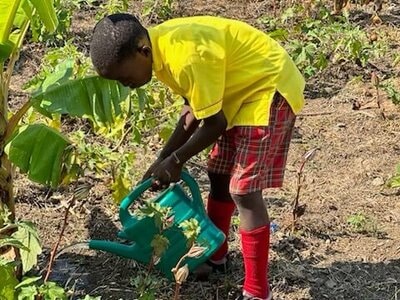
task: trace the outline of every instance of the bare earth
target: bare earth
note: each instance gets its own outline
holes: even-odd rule
[[[400,111],[382,94],[386,120],[381,119],[376,103],[374,89],[370,83],[369,70],[347,65],[337,65],[326,70],[308,82],[306,107],[298,118],[288,161],[284,188],[264,192],[271,218],[280,228],[272,236],[270,258],[270,275],[274,299],[327,299],[394,300],[400,298],[400,190],[386,188],[385,183],[393,174],[395,167],[400,161]],[[84,294],[101,295],[103,299],[135,299],[135,289],[129,281],[145,268],[110,254],[84,250],[75,250],[62,255],[58,260],[52,278],[74,290],[74,299]],[[41,267],[45,266],[50,249],[57,239],[63,216],[62,203],[71,195],[68,190],[51,191],[31,183],[22,175],[16,181],[19,218],[31,220],[38,225],[44,248]],[[75,208],[61,246],[93,238],[115,239],[118,226],[117,209],[112,203],[106,183],[96,179],[88,178],[95,186],[83,208]],[[191,279],[182,288],[182,299],[230,299],[227,293],[240,285],[243,278],[236,222],[232,228],[233,271],[225,276],[214,277],[208,282],[197,282]],[[216,14],[244,19],[259,27],[255,20],[271,7],[267,1],[192,1],[179,2],[179,15]],[[13,81],[11,95],[12,107],[18,107],[27,98],[21,87],[37,70],[44,50],[37,46],[25,47]],[[297,170],[304,152],[317,147],[316,157],[305,166],[305,177],[300,196],[300,204],[307,204],[305,212],[298,222],[298,229],[295,234],[290,234],[291,216],[291,205],[296,193]],[[383,22],[377,30],[384,30],[398,42],[400,35],[399,2],[389,1],[384,5]],[[87,43],[94,20],[94,12],[87,11],[77,14],[74,27],[80,47],[87,50]],[[205,197],[208,188],[204,162],[194,158],[189,167],[198,180]],[[158,277],[159,282],[158,299],[172,299],[174,285]],[[399,78],[400,69],[392,69],[384,58],[377,66],[379,75]],[[359,231],[349,221],[356,213],[365,218]],[[365,104],[360,110],[352,110],[354,101]],[[144,160],[148,165],[155,154],[147,153]],[[399,43],[392,45],[394,51],[400,51]],[[362,80],[350,80],[360,75]],[[136,166],[144,171],[143,164]]]

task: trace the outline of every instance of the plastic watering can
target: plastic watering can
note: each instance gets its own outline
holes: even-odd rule
[[[194,218],[199,222],[200,232],[195,243],[206,249],[200,257],[196,258],[186,258],[182,265],[187,263],[190,271],[192,271],[210,257],[221,245],[225,239],[225,235],[211,222],[206,213],[202,200],[199,188],[195,180],[187,172],[182,172],[181,177],[182,181],[175,184],[162,191],[156,198],[151,200],[163,207],[171,207],[173,219],[173,225],[161,233],[169,240],[169,244],[159,261],[155,266],[160,271],[168,278],[172,280],[173,276],[171,269],[175,267],[181,257],[187,253],[190,246],[179,225],[182,221]],[[119,213],[120,220],[122,224],[122,228],[118,234],[119,237],[131,242],[127,244],[103,240],[93,240],[89,241],[89,249],[102,250],[146,264],[150,262],[152,258],[153,249],[151,245],[154,235],[159,233],[153,218],[147,216],[143,218],[139,218],[133,215],[129,212],[129,208],[140,196],[144,192],[150,188],[152,184],[152,178],[150,178],[140,184],[126,197],[121,202]],[[190,188],[191,198],[185,191],[182,186],[183,182]]]

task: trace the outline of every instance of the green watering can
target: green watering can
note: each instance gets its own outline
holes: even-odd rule
[[[221,245],[225,239],[225,235],[211,222],[206,213],[202,200],[199,188],[195,180],[187,172],[182,172],[181,177],[182,181],[172,185],[160,193],[156,198],[151,200],[157,203],[162,207],[170,207],[172,211],[173,221],[173,225],[161,233],[169,240],[168,246],[159,261],[155,266],[160,271],[169,279],[173,278],[172,268],[174,268],[182,256],[188,252],[189,248],[188,242],[179,224],[183,221],[193,218],[197,220],[200,228],[200,232],[197,237],[196,244],[205,247],[205,251],[199,257],[193,258],[186,258],[182,265],[188,263],[189,272],[193,270],[208,259]],[[152,258],[153,249],[151,245],[154,235],[159,233],[153,218],[147,216],[143,218],[139,218],[134,216],[129,212],[129,208],[140,195],[151,187],[152,183],[152,178],[150,178],[140,184],[121,202],[119,214],[122,225],[122,229],[117,235],[121,238],[131,242],[128,244],[102,240],[93,240],[89,241],[89,249],[101,250],[138,261],[148,265]],[[184,183],[190,188],[191,199],[183,188],[182,183]]]

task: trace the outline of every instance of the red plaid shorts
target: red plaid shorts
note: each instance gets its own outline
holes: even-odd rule
[[[229,190],[232,194],[242,195],[272,187],[281,187],[283,182],[285,168],[289,146],[296,117],[286,100],[278,93],[276,93],[270,109],[270,117],[268,126],[236,126],[226,131],[217,141],[214,145],[210,153],[208,163],[208,171],[212,173],[231,175]]]

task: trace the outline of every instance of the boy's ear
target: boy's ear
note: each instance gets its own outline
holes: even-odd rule
[[[147,57],[150,56],[152,51],[151,52],[151,47],[146,45],[143,46],[138,49],[138,50],[141,54]]]

